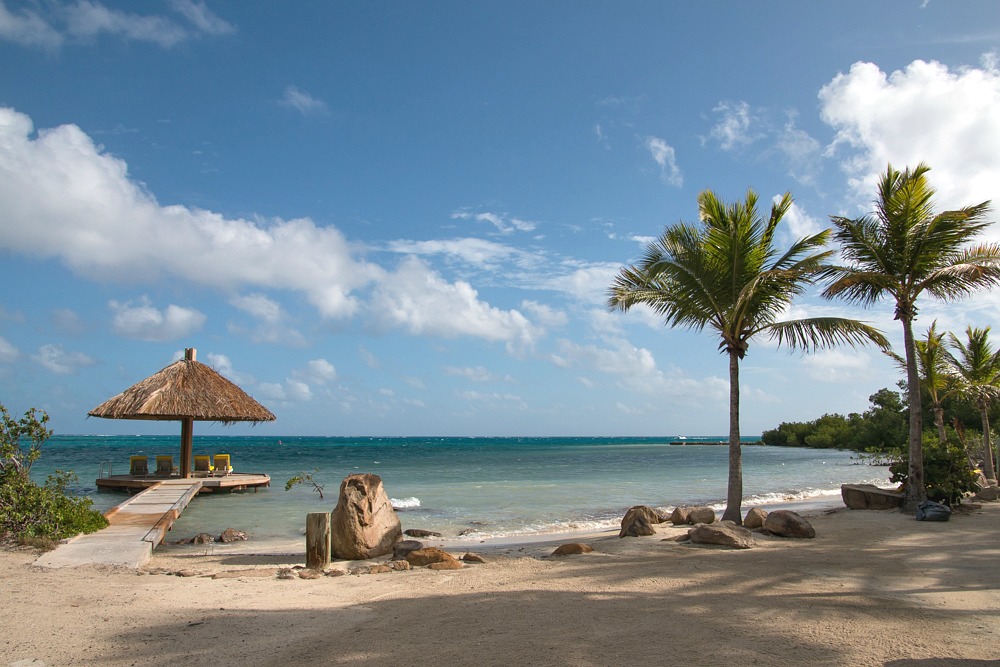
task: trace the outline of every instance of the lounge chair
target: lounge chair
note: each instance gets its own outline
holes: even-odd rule
[[[155,474],[158,476],[169,476],[174,473],[173,458],[169,455],[158,455],[156,458],[156,470]]]
[[[130,458],[130,476],[146,476],[149,474],[148,469],[148,456],[132,455]]]
[[[207,455],[194,455],[194,472],[195,476],[210,476],[215,467],[211,464],[211,458]]]
[[[229,454],[216,454],[214,457],[214,474],[217,476],[225,476],[234,471],[232,467]]]

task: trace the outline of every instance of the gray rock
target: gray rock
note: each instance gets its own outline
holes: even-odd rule
[[[231,543],[237,541],[243,541],[248,540],[248,536],[246,532],[237,530],[230,527],[224,530],[219,537],[217,541],[224,543]]]
[[[408,553],[423,548],[424,544],[417,540],[404,540],[393,545],[393,553],[392,560],[400,561],[405,560]]]
[[[441,537],[441,533],[422,529],[408,529],[403,532],[404,534],[411,537],[423,538],[432,537]]]

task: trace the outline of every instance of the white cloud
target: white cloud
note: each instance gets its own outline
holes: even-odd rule
[[[12,109],[0,108],[0,210],[0,247],[30,255],[58,258],[79,275],[118,282],[157,282],[166,275],[225,290],[251,286],[299,291],[326,317],[344,317],[356,312],[357,304],[352,292],[382,274],[378,268],[355,260],[343,235],[334,227],[320,227],[307,219],[260,222],[227,218],[213,212],[176,205],[162,206],[145,189],[128,178],[126,163],[103,152],[74,124],[41,131],[33,139],[31,118]],[[296,257],[295,270],[289,270],[288,257]]]
[[[839,74],[819,92],[822,119],[838,132],[827,154],[842,157],[842,167],[848,175],[858,206],[868,211],[876,194],[877,178],[890,162],[899,169],[924,161],[932,167],[929,179],[938,192],[936,202],[940,210],[970,205],[989,199],[1000,202],[1000,94],[1000,73],[991,67],[950,69],[941,63],[915,60],[903,69],[887,74],[871,63],[856,62],[847,74]]]
[[[279,303],[262,294],[254,293],[230,298],[230,304],[254,317],[259,320],[258,324],[249,331],[245,330],[239,323],[229,323],[230,332],[238,335],[249,334],[250,339],[255,342],[282,343],[301,346],[305,344],[305,338],[299,331],[286,325],[288,318]]]
[[[473,220],[477,222],[485,222],[492,225],[502,234],[510,234],[516,231],[525,232],[534,231],[537,227],[536,223],[505,214],[500,214],[491,212],[475,213],[464,210],[454,212],[451,219]]]
[[[745,101],[735,102],[726,101],[718,104],[712,111],[720,118],[709,134],[717,141],[722,149],[727,151],[746,146],[757,140],[760,136],[751,132],[752,117],[749,104]]]
[[[864,378],[868,376],[873,365],[871,357],[865,352],[860,350],[849,350],[834,349],[818,351],[803,358],[802,364],[810,378],[820,381],[838,383],[862,383]]]
[[[117,35],[132,40],[153,42],[164,47],[171,47],[189,37],[187,31],[169,19],[161,16],[142,16],[108,8],[102,4],[83,0],[77,0],[76,4],[65,6],[62,10],[68,32],[78,38],[87,39],[92,38],[103,32]]]
[[[79,315],[74,311],[70,309],[57,309],[53,311],[52,319],[54,326],[59,330],[67,334],[74,336],[82,334],[86,329],[86,325]]]
[[[0,337],[0,362],[7,363],[13,362],[20,357],[20,353],[17,348],[2,337]]]
[[[53,373],[60,375],[74,375],[78,369],[95,365],[96,363],[91,357],[81,352],[66,351],[61,345],[48,344],[39,347],[37,353],[31,356],[33,360]]]
[[[3,0],[0,0],[0,39],[10,41],[25,46],[36,46],[48,49],[53,49],[58,47],[62,44],[63,38],[48,22],[35,12],[25,8],[15,13],[8,10]]]
[[[321,385],[335,380],[337,376],[335,366],[325,359],[320,358],[309,361],[304,369],[300,369],[293,371],[292,375],[305,381]]]
[[[372,300],[372,316],[387,326],[401,327],[415,335],[428,335],[445,337],[472,336],[491,341],[504,341],[511,353],[520,353],[532,346],[539,332],[519,311],[498,309],[479,299],[477,291],[464,281],[449,283],[418,258],[411,257],[404,260],[396,271],[376,288]]]
[[[142,297],[137,303],[129,302],[122,303],[113,300],[108,303],[114,314],[112,321],[112,330],[117,334],[124,337],[138,340],[158,342],[173,340],[187,336],[201,328],[206,320],[206,316],[197,310],[185,308],[172,304],[162,311],[154,307],[147,297]]]
[[[285,88],[281,104],[286,107],[294,109],[305,115],[324,114],[328,109],[327,104],[295,86],[290,85]]]
[[[462,377],[472,382],[481,383],[489,382],[495,380],[495,376],[482,366],[470,367],[458,367],[446,366],[443,371],[450,376]]]
[[[582,301],[603,305],[607,302],[609,289],[615,276],[621,267],[620,264],[605,263],[588,266],[574,270],[567,274],[553,278],[545,282],[543,288],[555,290],[568,294]]]
[[[653,159],[659,166],[663,180],[670,185],[677,187],[683,186],[683,176],[676,162],[675,149],[662,139],[654,136],[649,136],[645,142],[645,146]]]
[[[790,236],[795,240],[816,234],[830,226],[828,225],[824,226],[822,222],[806,214],[803,209],[793,202],[783,218]],[[771,202],[776,203],[780,201],[781,197],[776,195]]]
[[[191,0],[172,0],[171,7],[186,18],[200,31],[207,34],[221,35],[235,33],[235,27],[210,11],[203,2],[195,2]]]
[[[547,305],[531,300],[524,300],[521,304],[521,310],[529,314],[533,320],[546,327],[558,327],[565,326],[568,322],[568,317],[566,313],[555,309]]]
[[[796,127],[795,123],[796,113],[790,113],[787,122],[777,133],[776,140],[776,149],[781,156],[782,163],[787,166],[789,176],[804,185],[815,186],[820,170],[820,161],[822,150],[821,143],[804,131]]]
[[[390,242],[387,246],[388,251],[403,254],[426,255],[442,255],[474,266],[478,268],[492,270],[512,263],[524,267],[530,266],[539,261],[527,253],[513,247],[487,240],[471,238],[460,238],[423,241],[398,240]]]

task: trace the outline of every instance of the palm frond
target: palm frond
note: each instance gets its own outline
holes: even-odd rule
[[[873,344],[883,351],[891,349],[889,342],[879,330],[865,323],[846,318],[823,317],[792,320],[771,323],[762,329],[780,346],[784,345],[793,350],[797,349],[809,351],[834,347],[840,344],[846,344],[852,347],[863,346]]]

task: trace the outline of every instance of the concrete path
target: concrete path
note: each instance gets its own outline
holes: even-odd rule
[[[43,555],[35,562],[36,566],[57,568],[91,564],[113,565],[137,568],[146,563],[151,557],[153,548],[160,543],[171,526],[202,486],[201,479],[186,478],[165,480],[131,497],[106,513],[110,526],[92,534],[79,536]]]

